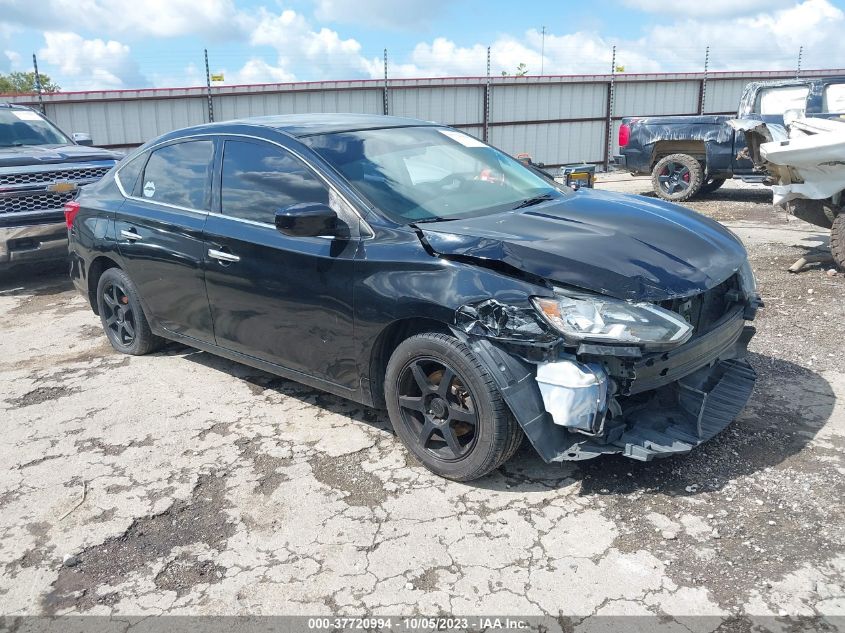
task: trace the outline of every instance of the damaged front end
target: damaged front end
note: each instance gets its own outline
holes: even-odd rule
[[[845,188],[845,122],[835,119],[792,117],[789,112],[785,115],[786,125],[773,124],[755,119],[736,119],[728,121],[729,125],[746,136],[749,157],[757,170],[765,174],[773,192],[773,204],[782,206],[797,217],[823,228],[830,228],[836,216],[843,207],[843,192]]]
[[[495,378],[502,395],[540,456],[547,462],[587,459],[615,452],[641,461],[686,452],[719,433],[740,413],[751,395],[756,375],[744,358],[755,328],[746,325],[761,304],[747,263],[726,281],[700,294],[645,304],[627,304],[632,309],[618,311],[619,302],[596,296],[597,303],[611,302],[601,319],[603,329],[590,325],[593,335],[577,340],[550,321],[542,303],[559,300],[559,296],[519,307],[489,300],[457,309],[453,331],[466,342]],[[637,319],[635,308],[660,313],[659,333],[613,323],[613,314],[620,323]],[[661,338],[657,343],[644,341],[642,337]]]

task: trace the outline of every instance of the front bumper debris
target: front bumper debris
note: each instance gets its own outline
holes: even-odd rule
[[[605,356],[606,348],[583,347],[576,356],[554,351],[555,356],[538,362],[519,353],[513,343],[475,335],[463,328],[452,328],[456,335],[467,343],[496,379],[500,392],[539,455],[547,462],[584,460],[613,453],[644,461],[687,452],[718,434],[738,416],[750,398],[756,378],[753,368],[744,360],[755,328],[745,325],[745,318],[753,318],[757,303],[756,299],[745,305],[739,304],[708,332],[669,352],[644,355]],[[556,410],[562,406],[569,407],[566,411]]]
[[[756,372],[745,360],[732,359],[720,361],[658,391],[644,404],[635,406],[631,412],[623,410],[624,425],[612,430],[603,443],[586,440],[570,450],[569,460],[587,459],[609,453],[620,453],[627,457],[647,462],[654,458],[686,453],[721,432],[738,416],[749,400],[756,380]]]

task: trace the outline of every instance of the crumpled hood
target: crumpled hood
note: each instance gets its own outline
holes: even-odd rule
[[[78,145],[25,145],[27,146],[5,147],[0,148],[0,167],[48,164],[52,163],[75,162],[94,160],[119,160],[122,155],[103,149],[94,147]]]
[[[732,233],[715,221],[677,205],[645,197],[582,189],[562,200],[491,216],[420,225],[424,238],[438,255],[501,261],[520,270],[558,283],[629,300],[656,301],[698,294],[723,282],[739,269],[747,257],[744,247]]]

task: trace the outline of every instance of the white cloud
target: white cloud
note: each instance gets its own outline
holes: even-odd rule
[[[715,70],[748,69],[759,70],[795,68],[799,46],[804,46],[803,67],[827,68],[839,66],[845,52],[845,40],[841,35],[845,29],[845,13],[827,0],[806,0],[788,8],[725,20],[686,20],[670,25],[653,27],[640,42],[651,59],[660,60],[662,69],[700,69],[703,62],[703,53],[706,46],[711,48],[711,68]]]
[[[115,40],[86,39],[73,32],[45,32],[45,47],[38,51],[39,59],[57,68],[59,72],[54,79],[64,90],[109,89],[117,89],[127,87],[144,87],[148,81],[141,75],[135,62],[131,57],[130,47]]]
[[[579,32],[564,34],[547,33],[545,37],[545,53],[541,64],[542,35],[534,28],[519,36],[504,34],[491,43],[492,75],[499,75],[502,69],[512,74],[520,63],[526,64],[529,74],[554,74],[609,73],[612,61],[612,47],[616,46],[616,63],[630,73],[643,73],[667,71],[698,71],[703,68],[705,47],[710,46],[710,70],[752,70],[791,69],[795,67],[799,46],[803,46],[803,68],[828,68],[840,65],[836,60],[845,58],[845,13],[827,0],[804,0],[787,8],[724,19],[691,18],[649,28],[639,39],[606,38],[594,32]],[[390,62],[390,76],[397,77],[483,75],[486,69],[486,45],[461,46],[443,37],[417,44],[407,59]],[[380,76],[380,70],[372,75]]]
[[[444,0],[316,0],[315,17],[320,21],[358,24],[375,27],[404,30],[418,30],[423,26],[428,26],[434,17],[442,17],[444,9],[451,4]]]
[[[345,78],[371,75],[378,62],[363,57],[361,44],[355,38],[343,39],[336,31],[326,28],[314,29],[305,17],[291,10],[285,10],[277,15],[262,9],[259,14],[259,20],[250,37],[250,43],[255,46],[269,46],[277,51],[276,65],[270,65],[253,58],[236,74],[240,77],[265,77],[264,81],[278,81],[281,76],[285,82],[304,76],[295,69],[306,69],[306,78]]]
[[[7,61],[5,65],[0,60],[0,68],[4,67],[9,70],[20,70],[22,67],[22,56],[18,52],[11,50],[4,50],[3,55]]]
[[[17,24],[27,28],[41,28],[47,30],[57,30],[66,28],[70,22],[76,30],[103,31],[110,33],[119,33],[128,37],[173,37],[183,35],[198,35],[218,39],[229,39],[243,36],[252,25],[252,19],[247,13],[237,10],[232,0],[40,0],[3,0],[3,10],[0,20],[8,24]]]
[[[274,66],[259,58],[253,58],[246,62],[241,69],[233,73],[224,73],[226,79],[226,83],[231,84],[285,83],[293,81],[296,79],[294,75],[283,68]]]
[[[38,54],[42,69],[66,89],[86,87],[101,88],[204,84],[204,70],[184,59],[168,59],[148,72],[149,80],[140,73],[126,42],[134,37],[169,38],[185,34],[239,38],[248,47],[245,64],[225,71],[227,83],[258,83],[321,79],[381,78],[384,73],[380,47],[366,51],[360,42],[292,10],[238,9],[232,0],[150,0],[146,2],[135,0],[0,0],[4,5],[0,20],[0,70],[14,69],[17,64],[27,66],[28,54],[13,50],[9,34],[28,18],[30,25],[62,22],[70,14],[84,36],[49,27],[45,34],[46,47]],[[684,18],[668,20],[662,15],[639,33],[625,38],[611,38],[594,31],[546,32],[545,41],[535,28],[522,33],[503,33],[492,41],[492,74],[513,73],[519,64],[526,64],[529,74],[607,73],[610,69],[612,46],[617,46],[617,62],[629,73],[701,70],[705,47],[710,45],[710,68],[714,70],[794,69],[799,46],[804,46],[803,67],[832,67],[845,55],[845,13],[829,0],[753,0],[742,3],[713,0],[685,8]],[[463,45],[447,38],[439,37],[416,42],[409,52],[388,51],[390,77],[477,76],[485,74],[487,43],[470,40]],[[419,12],[431,14],[441,0],[399,2],[383,0],[316,0],[315,12],[320,20],[351,21],[362,19],[412,23]],[[630,6],[655,13],[664,4],[651,0],[623,0]],[[121,37],[85,39],[87,30],[122,33]]]
[[[684,16],[693,17],[710,16],[724,18],[742,15],[756,14],[762,11],[769,11],[793,4],[793,0],[746,0],[742,1],[732,0],[709,0],[705,2],[691,2],[683,4],[682,11]],[[623,0],[624,4],[630,7],[644,12],[666,14],[667,10],[671,11],[672,7],[667,5],[666,0]]]

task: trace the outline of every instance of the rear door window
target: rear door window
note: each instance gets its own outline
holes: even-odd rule
[[[835,84],[828,84],[824,89],[822,103],[822,113],[845,113],[845,83],[837,83]]]
[[[177,143],[163,147],[152,152],[144,169],[140,184],[139,196],[150,201],[199,210],[207,210],[209,206],[209,196],[214,144],[209,140],[198,140]]]
[[[798,109],[802,111],[806,109],[806,103],[809,90],[809,86],[782,86],[780,87],[764,88],[759,91],[757,96],[755,109],[756,113],[763,115],[782,115],[788,110]]]
[[[299,159],[278,147],[263,143],[227,140],[225,144],[222,165],[221,210],[224,215],[273,225],[276,211],[297,203],[322,203],[330,206],[330,193],[325,184]]]

